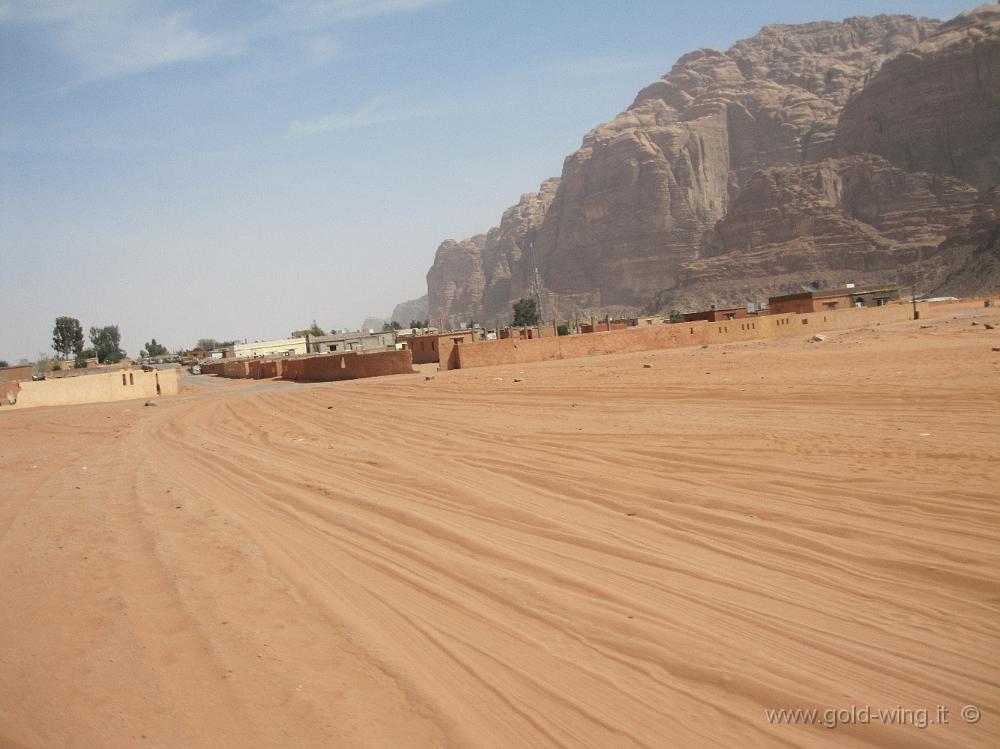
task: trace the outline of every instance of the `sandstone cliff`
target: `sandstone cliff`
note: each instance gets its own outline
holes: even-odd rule
[[[560,180],[547,181],[538,193],[525,195],[487,235],[442,243],[427,278],[430,317],[448,323],[509,317],[510,301],[528,293],[534,268],[540,272],[544,308],[557,302],[562,316],[613,308],[738,303],[797,288],[806,281],[905,280],[919,274],[928,284],[943,281],[970,257],[997,216],[990,202],[979,197],[997,183],[1000,82],[996,5],[944,23],[905,16],[883,16],[789,26],[770,26],[725,52],[698,50],[682,57],[666,76],[642,90],[628,110],[587,134],[580,149],[566,159]]]
[[[1000,107],[997,100],[1000,90],[1000,9],[995,5],[962,15],[943,25],[925,42],[888,61],[865,89],[847,103],[839,120],[835,147],[840,154],[867,152],[880,155],[902,169],[947,174],[962,179],[984,192],[1000,182]]]
[[[405,301],[397,305],[394,309],[390,317],[390,321],[396,322],[403,327],[408,327],[411,321],[418,320],[424,320],[428,318],[428,299],[425,294],[417,299]]]

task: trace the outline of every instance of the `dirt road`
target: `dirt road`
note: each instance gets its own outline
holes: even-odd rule
[[[211,387],[146,408],[140,402],[0,414],[0,747],[396,747],[999,746],[1000,742],[1000,380],[1000,335],[962,319],[833,334],[822,344],[793,340],[527,365],[282,388]],[[782,725],[765,710],[816,709],[815,725]],[[899,711],[862,723],[864,707]]]

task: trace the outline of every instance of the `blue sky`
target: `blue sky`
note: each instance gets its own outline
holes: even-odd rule
[[[388,315],[395,303],[424,294],[424,277],[439,241],[484,231],[498,221],[502,211],[549,176],[556,176],[587,130],[627,107],[638,90],[667,71],[679,55],[699,47],[726,48],[764,25],[893,12],[947,19],[972,5],[947,1],[797,2],[647,2],[424,0],[254,0],[175,2],[152,0],[0,0],[0,317],[0,358],[13,362],[48,350],[55,316],[79,316],[84,326],[118,323],[126,350],[134,356],[151,336],[172,348],[192,346],[198,337],[258,339],[283,335],[316,319],[324,328],[355,327],[368,315]]]

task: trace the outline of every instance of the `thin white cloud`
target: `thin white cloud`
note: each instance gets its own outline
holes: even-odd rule
[[[376,126],[423,118],[431,116],[430,111],[413,108],[397,108],[393,100],[386,97],[377,97],[370,100],[356,111],[343,113],[333,113],[310,119],[293,120],[288,124],[287,137],[302,137],[337,131]]]
[[[78,68],[78,77],[83,81],[134,74],[177,63],[239,53],[243,44],[237,37],[208,33],[197,28],[190,13],[166,7],[162,3],[137,0],[103,0],[91,3],[74,0],[9,0],[0,4],[0,22],[48,27],[61,52]]]
[[[77,69],[73,85],[103,79],[137,74],[175,64],[241,54],[278,38],[299,46],[303,61],[310,65],[323,64],[340,55],[340,45],[326,32],[340,23],[354,19],[411,12],[454,0],[277,0],[243,7],[247,13],[236,13],[220,26],[209,28],[196,14],[210,10],[199,2],[183,4],[173,0],[0,0],[0,24],[31,26],[45,30],[52,45]]]

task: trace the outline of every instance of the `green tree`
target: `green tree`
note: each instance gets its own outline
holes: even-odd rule
[[[33,363],[33,375],[44,376],[53,371],[61,368],[61,360],[49,358],[47,354],[39,352],[37,360]]]
[[[117,363],[125,357],[125,352],[120,349],[120,332],[117,324],[100,328],[94,327],[89,328],[89,336],[100,363]]]
[[[75,355],[82,351],[84,343],[84,334],[79,319],[67,316],[61,316],[56,318],[53,332],[52,347],[62,359],[69,359],[71,354]]]
[[[570,334],[570,330],[568,325],[564,324],[559,324],[557,327],[557,332],[559,336],[565,336]]]
[[[390,332],[402,329],[401,326],[396,320],[391,322],[387,322],[383,324],[382,329],[383,332]]]
[[[7,361],[5,360],[0,360],[0,368],[7,368],[9,365]]]
[[[669,319],[670,323],[675,323],[684,322],[684,314],[676,309],[671,309],[669,315]]]
[[[409,328],[423,329],[429,327],[429,320],[411,320]]]
[[[165,355],[169,353],[167,347],[159,344],[154,337],[151,341],[146,343],[144,349],[140,354],[140,356],[156,357]]]
[[[322,336],[326,334],[324,330],[319,327],[315,319],[314,319],[310,327],[306,329],[292,331],[290,335],[293,338],[309,336]]]
[[[514,317],[513,324],[516,327],[520,327],[537,325],[539,321],[539,314],[535,300],[530,298],[522,298],[513,304]]]

